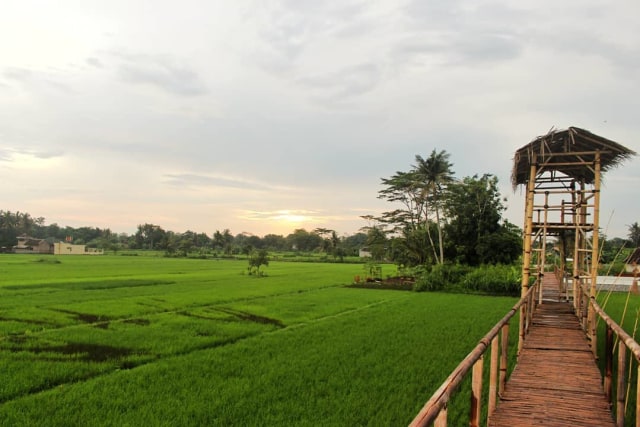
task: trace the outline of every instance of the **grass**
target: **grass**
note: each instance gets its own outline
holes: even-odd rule
[[[59,257],[58,262],[36,262],[30,256],[0,255],[0,406],[0,425],[338,425],[407,425],[428,398],[465,355],[516,301],[511,298],[344,288],[363,267],[357,264],[271,262],[267,270],[268,277],[257,278],[241,274],[247,262],[233,261],[110,256],[96,257]],[[452,426],[457,422],[458,410],[450,409]]]

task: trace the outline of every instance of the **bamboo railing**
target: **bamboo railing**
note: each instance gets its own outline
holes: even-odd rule
[[[631,374],[631,370],[627,363],[627,352],[637,361],[636,400],[635,426],[640,427],[640,393],[637,392],[640,388],[640,345],[612,319],[605,312],[596,301],[595,297],[589,297],[589,303],[596,314],[605,322],[604,377],[603,387],[607,398],[615,412],[617,426],[621,427],[625,426],[625,420],[627,392],[627,373]],[[614,362],[618,361],[617,366],[615,402],[614,403],[613,384]],[[596,331],[596,325],[585,325],[588,331]],[[582,289],[582,295],[588,295],[588,290]],[[617,360],[615,356],[615,342],[617,342]],[[592,340],[592,345],[595,351],[596,343]]]
[[[433,425],[437,427],[447,427],[447,409],[449,401],[469,372],[472,371],[472,388],[470,408],[469,427],[476,427],[480,425],[480,417],[482,406],[482,388],[484,355],[491,347],[488,400],[487,408],[488,416],[491,416],[496,407],[498,395],[503,392],[507,378],[507,368],[509,344],[508,342],[510,321],[520,309],[525,318],[523,331],[521,331],[520,339],[524,338],[522,332],[527,333],[531,324],[531,317],[534,310],[537,288],[541,285],[538,279],[513,307],[479,342],[476,346],[454,370],[427,402],[411,423],[410,427],[420,427]]]

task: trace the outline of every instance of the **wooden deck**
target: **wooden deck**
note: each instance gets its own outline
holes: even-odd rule
[[[505,390],[489,423],[493,427],[556,426],[560,427],[577,426],[615,426],[614,419],[603,391],[601,375],[590,349],[587,339],[581,328],[570,303],[559,301],[557,281],[552,274],[546,274],[543,283],[543,302],[534,314],[532,326],[526,339],[517,365],[507,383]]]

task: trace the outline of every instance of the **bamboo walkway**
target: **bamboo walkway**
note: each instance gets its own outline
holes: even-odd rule
[[[615,426],[614,420],[603,390],[601,375],[590,349],[588,341],[573,311],[571,303],[559,301],[558,282],[553,274],[546,274],[543,283],[543,301],[534,314],[530,331],[526,339],[516,367],[507,383],[505,390],[489,423],[490,427],[537,426],[565,427],[572,426]]]

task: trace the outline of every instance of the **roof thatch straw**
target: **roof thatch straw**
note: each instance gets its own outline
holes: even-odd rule
[[[600,152],[601,175],[615,167],[630,157],[635,156],[635,152],[615,142],[594,134],[586,130],[575,127],[570,127],[565,130],[557,130],[553,129],[543,136],[538,137],[528,144],[522,147],[515,152],[511,179],[514,190],[519,184],[526,184],[529,178],[529,170],[535,154],[537,155],[537,164],[544,164],[544,171],[557,171],[571,178],[590,184],[594,183],[595,173],[592,167],[578,163],[577,159],[587,162],[593,161],[596,152]]]

